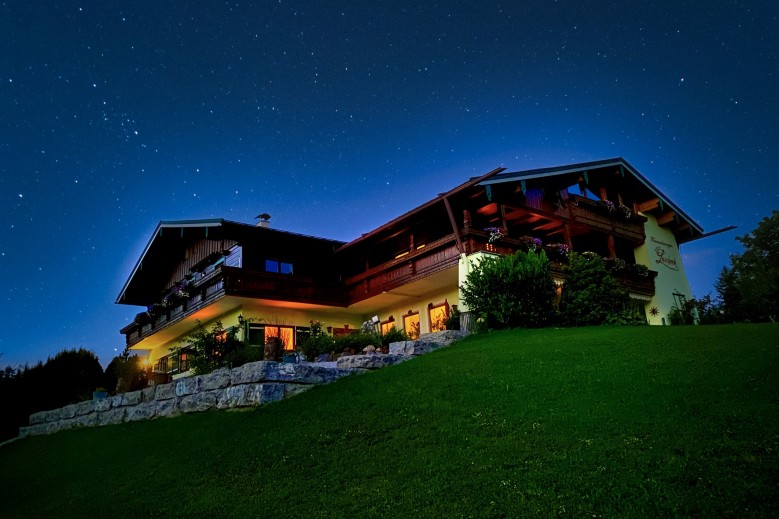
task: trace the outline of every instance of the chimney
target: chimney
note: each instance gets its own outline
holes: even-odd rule
[[[269,221],[271,217],[272,216],[266,213],[263,213],[255,217],[260,220],[257,224],[258,227],[268,228],[270,225]]]

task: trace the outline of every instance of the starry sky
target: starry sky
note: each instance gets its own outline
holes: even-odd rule
[[[118,331],[142,309],[113,303],[159,220],[223,218],[249,223],[266,211],[274,228],[348,241],[474,176],[502,165],[512,171],[623,156],[709,232],[733,224],[739,229],[682,246],[682,253],[695,296],[714,293],[713,283],[731,253],[740,251],[734,236],[746,233],[779,205],[777,130],[779,126],[779,3],[770,0],[471,1],[269,1],[265,2],[147,1],[0,2],[0,354],[0,366],[34,363],[67,348],[85,347],[95,352],[105,366],[125,345]]]

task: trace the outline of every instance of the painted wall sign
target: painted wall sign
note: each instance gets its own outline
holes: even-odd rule
[[[679,262],[672,254],[675,248],[672,244],[658,240],[650,236],[650,240],[656,257],[654,260],[656,264],[660,264],[671,270],[675,271],[679,271]]]

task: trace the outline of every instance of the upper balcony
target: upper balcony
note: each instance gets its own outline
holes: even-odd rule
[[[428,276],[457,265],[459,258],[455,235],[451,234],[427,244],[422,248],[411,250],[391,260],[345,279],[348,303],[353,304],[421,279]]]
[[[623,238],[637,244],[643,243],[646,239],[644,225],[646,218],[622,206],[618,207],[611,205],[607,202],[586,198],[576,195],[570,195],[568,205],[571,223],[584,226],[616,237]]]
[[[242,297],[334,306],[346,306],[346,300],[342,288],[337,285],[327,285],[304,277],[257,271],[219,265],[212,271],[191,284],[185,297],[165,298],[159,303],[151,306],[149,311],[139,313],[134,322],[119,331],[126,336],[126,346],[133,346],[148,337],[179,322],[204,308],[229,296]]]

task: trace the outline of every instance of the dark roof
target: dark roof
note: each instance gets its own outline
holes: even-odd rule
[[[574,176],[578,177],[582,172],[589,171],[593,172],[599,170],[612,168],[616,167],[629,174],[636,180],[637,187],[644,190],[652,197],[657,197],[668,207],[681,218],[693,229],[699,233],[703,233],[703,228],[696,222],[623,158],[619,157],[608,159],[562,166],[513,172],[507,172],[496,175],[480,183],[480,185],[491,185],[514,181],[556,177]]]
[[[386,223],[377,228],[372,230],[349,242],[342,246],[339,251],[347,249],[376,235],[387,229],[394,227],[397,224],[443,200],[443,199],[482,182],[498,174],[506,169],[501,167],[493,170],[485,174],[478,177],[473,177],[467,181],[444,193],[440,193],[436,198],[432,199]]]
[[[297,233],[222,219],[202,219],[194,220],[160,221],[131,272],[115,302],[119,303],[140,304],[133,295],[129,294],[131,286],[135,283],[143,283],[138,279],[142,276],[143,264],[148,261],[156,267],[160,267],[160,263],[166,261],[175,262],[182,247],[204,238],[218,240],[222,239],[240,241],[248,237],[274,236],[279,237],[284,236],[301,240],[315,241],[330,244],[335,248],[342,246],[345,242]],[[175,242],[165,239],[171,234],[164,232],[169,229],[179,229],[178,238]]]

